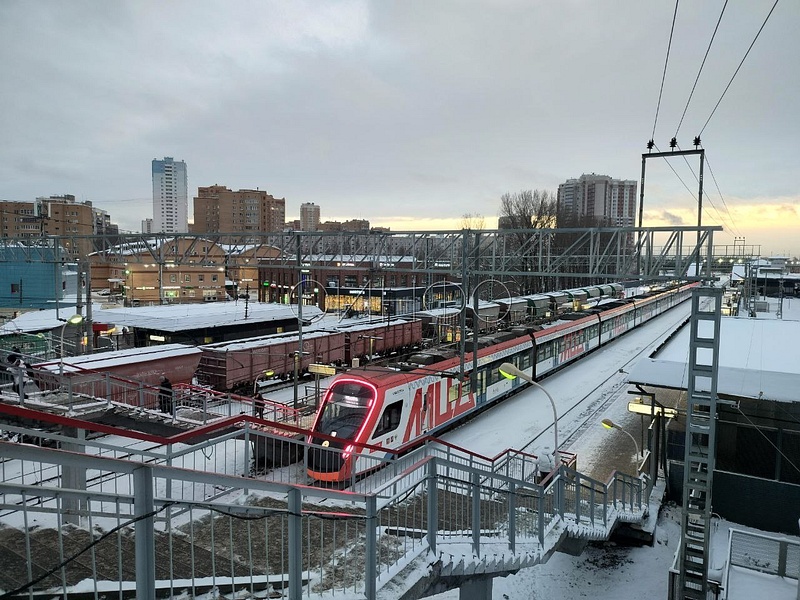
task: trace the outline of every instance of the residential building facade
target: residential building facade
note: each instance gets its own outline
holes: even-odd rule
[[[617,180],[605,175],[585,174],[578,179],[570,179],[559,185],[557,201],[558,207],[558,227],[603,226],[630,227],[636,226],[637,182],[633,180]]]
[[[90,236],[96,233],[95,212],[91,202],[77,202],[74,195],[66,194],[61,196],[39,197],[33,202],[20,202],[10,201],[0,202],[0,229],[2,237],[11,238],[27,238],[38,239],[44,236],[63,236],[61,247],[64,253],[62,261],[76,261],[85,257],[94,250],[93,241]],[[110,226],[110,216],[108,222]]]
[[[329,232],[356,232],[365,233],[370,231],[370,224],[368,220],[358,219],[354,219],[343,222],[333,221],[328,221],[318,224],[318,231]]]
[[[177,233],[188,231],[188,187],[186,163],[182,161],[176,161],[171,157],[166,157],[162,160],[153,159],[152,164],[153,210],[154,232]]]
[[[303,203],[300,207],[300,229],[303,231],[318,231],[320,220],[320,207],[313,203]]]
[[[198,195],[194,197],[193,209],[194,221],[190,229],[192,233],[199,233],[280,232],[284,229],[285,215],[285,198],[275,198],[265,191],[242,189],[235,191],[219,185],[204,187],[198,187]]]

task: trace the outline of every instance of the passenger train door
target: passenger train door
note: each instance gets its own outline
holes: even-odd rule
[[[486,402],[486,391],[487,387],[486,380],[486,369],[482,368],[477,371],[476,376],[476,384],[474,390],[473,389],[476,405],[479,406]]]

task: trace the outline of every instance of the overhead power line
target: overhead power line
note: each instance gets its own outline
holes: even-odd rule
[[[698,201],[696,193],[690,188],[672,165],[666,156],[662,158],[696,203]],[[706,217],[713,220],[715,216],[709,212],[708,207],[704,206],[702,210]],[[717,214],[717,219],[725,225],[725,222],[722,216],[713,204],[709,201]],[[695,178],[698,182],[700,180],[689,165],[690,170]],[[653,144],[657,152],[661,152],[657,145]],[[685,156],[684,159],[686,161]]]
[[[688,99],[674,136],[676,139],[685,116],[694,93],[701,74],[720,24],[723,15],[728,2],[728,0],[726,0],[723,6],[716,25],[698,72]]]
[[[758,38],[778,3],[780,0],[775,0],[773,5],[745,54],[734,73],[719,99],[700,132],[699,135],[701,135],[715,113],[726,93],[732,84],[735,78]]]
[[[711,198],[710,194],[706,194],[705,198],[716,214],[717,220],[727,228],[738,233],[737,229],[734,225],[730,211],[729,212],[726,205],[725,210],[730,218],[730,223],[719,210]],[[697,182],[699,183],[699,178],[684,154],[683,158],[684,161]],[[710,166],[708,162],[707,151],[705,157],[705,162],[710,172]],[[704,211],[711,219],[713,217],[705,206]],[[717,184],[717,189],[722,199],[722,195]],[[712,176],[713,177],[716,185],[716,181],[712,172]]]
[[[733,215],[729,209],[725,201],[719,186],[708,159],[708,152],[705,156],[706,161],[706,165],[708,169],[716,188],[724,207],[725,211],[728,215],[730,219],[731,227],[732,231],[738,236],[742,236],[742,233],[736,225]]]
[[[653,131],[651,136],[651,140],[655,139],[655,134],[657,123],[664,86],[670,52],[675,26],[679,0],[676,0],[669,40],[662,77],[661,86],[659,94],[655,116],[654,120]]]

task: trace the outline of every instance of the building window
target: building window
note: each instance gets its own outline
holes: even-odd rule
[[[184,277],[184,282],[188,283],[191,282],[191,275],[189,274],[185,274]]]
[[[198,279],[198,282],[204,282],[204,274],[199,274],[197,275]]]
[[[172,283],[176,283],[177,281],[177,275],[175,274],[170,274],[170,282]]]
[[[212,274],[211,277],[211,281],[213,282],[217,282],[218,280],[218,275],[216,274]]]

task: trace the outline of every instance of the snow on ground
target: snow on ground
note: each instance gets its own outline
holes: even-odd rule
[[[542,384],[555,399],[560,415],[609,376],[611,380],[593,392],[592,397],[575,415],[568,414],[559,418],[559,440],[567,440],[570,432],[579,427],[578,433],[560,448],[578,453],[578,470],[604,482],[614,469],[633,472],[635,448],[629,437],[616,430],[608,431],[600,425],[600,419],[609,418],[631,433],[641,446],[641,417],[627,411],[627,402],[632,399],[619,368],[627,369],[661,342],[668,323],[676,323],[689,315],[690,306],[688,302],[638,330],[627,334],[609,346],[583,359],[576,365],[543,380]],[[623,547],[612,543],[589,546],[579,558],[556,552],[547,563],[493,581],[493,598],[507,600],[546,598],[554,600],[575,600],[585,598],[597,600],[667,599],[668,575],[680,537],[680,506],[663,507],[656,529],[656,540],[652,547]],[[536,452],[553,444],[552,413],[548,400],[536,389],[528,389],[467,424],[444,436],[448,441],[491,456],[506,447],[520,448],[534,438],[534,444],[527,449]],[[731,584],[732,600],[768,597],[772,600],[796,600],[797,580],[766,577],[754,571],[738,571]],[[711,569],[721,570],[726,558],[729,529],[757,530],[715,518],[712,527]],[[436,600],[454,600],[460,597],[457,589],[432,597]],[[605,408],[585,423],[586,414],[607,401]],[[800,314],[788,311],[784,302],[784,319],[796,319]]]

